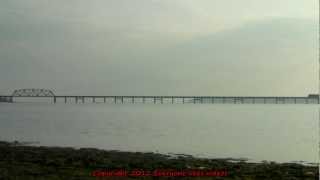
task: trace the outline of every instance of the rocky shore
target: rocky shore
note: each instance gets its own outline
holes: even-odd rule
[[[6,142],[0,141],[0,180],[11,180],[46,179],[104,179],[175,179],[178,177],[169,177],[141,176],[94,177],[94,173],[109,170],[123,170],[131,172],[137,169],[148,172],[152,172],[155,170],[165,170],[186,171],[190,170],[207,171],[212,170],[226,172],[225,176],[205,177],[179,177],[179,179],[238,179],[251,180],[255,179],[262,180],[295,180],[299,179],[308,180],[314,180],[319,178],[318,167],[314,166],[306,166],[294,163],[277,163],[273,162],[253,163],[246,162],[245,160],[237,162],[231,162],[226,159],[211,159],[197,158],[186,155],[178,155],[174,156],[152,153],[109,151],[90,148],[83,148],[79,149],[60,147],[31,146],[17,142]]]

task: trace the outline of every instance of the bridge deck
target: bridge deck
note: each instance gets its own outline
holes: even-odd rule
[[[319,99],[315,97],[285,97],[277,96],[279,97],[261,96],[77,96],[71,95],[47,96],[0,96],[0,102],[14,102],[14,99],[19,98],[51,98],[55,104],[60,101],[59,100],[65,103],[83,103],[90,102],[97,103],[95,102],[108,103],[152,103],[156,104],[163,103],[177,103],[181,104],[186,103],[192,103],[196,104],[200,103],[207,104],[209,103],[214,104],[319,104]]]

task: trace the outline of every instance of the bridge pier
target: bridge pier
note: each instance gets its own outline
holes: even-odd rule
[[[65,98],[65,105],[67,102],[67,97],[65,95],[64,100]]]
[[[54,96],[53,99],[54,104],[55,104],[57,99],[56,100],[56,96]]]

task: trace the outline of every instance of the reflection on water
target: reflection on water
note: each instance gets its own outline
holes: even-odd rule
[[[14,141],[39,142],[42,145],[49,145],[83,147],[94,147],[106,149],[137,151],[149,151],[165,153],[180,153],[217,158],[247,158],[258,161],[263,160],[283,162],[296,161],[318,162],[318,106],[314,105],[241,105],[183,104],[134,104],[59,104],[37,103],[0,103],[0,140]]]

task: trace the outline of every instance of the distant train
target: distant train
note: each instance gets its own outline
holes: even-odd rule
[[[12,103],[13,102],[13,98],[11,97],[0,97],[0,102],[7,102]]]
[[[308,98],[314,99],[319,98],[319,94],[310,94],[309,93]]]

